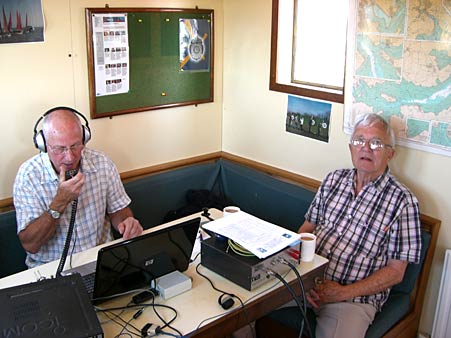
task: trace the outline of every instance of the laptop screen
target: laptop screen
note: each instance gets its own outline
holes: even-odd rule
[[[141,288],[149,288],[154,279],[176,270],[183,272],[188,268],[193,248],[197,235],[200,223],[200,217],[140,236],[99,249],[95,277],[94,299],[106,297]]]

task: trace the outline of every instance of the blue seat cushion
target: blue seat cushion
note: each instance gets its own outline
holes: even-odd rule
[[[288,307],[280,308],[274,311],[270,312],[267,316],[269,318],[295,330],[297,333],[300,330],[302,322],[302,316],[301,312],[299,308],[295,306],[296,307]],[[308,329],[307,325],[310,325],[310,329],[314,332],[315,328],[315,317],[314,313],[311,309],[307,309],[307,321],[304,325],[303,334],[307,334],[309,330]]]
[[[381,312],[377,313],[372,323],[368,329],[365,338],[377,338],[382,336],[403,317],[409,311],[410,305],[410,295],[402,292],[391,292],[390,296],[386,303],[385,303]]]

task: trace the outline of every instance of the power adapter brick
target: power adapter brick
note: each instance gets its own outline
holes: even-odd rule
[[[189,277],[177,270],[156,279],[156,288],[161,296],[165,300],[180,294],[191,289],[192,285],[192,281]]]

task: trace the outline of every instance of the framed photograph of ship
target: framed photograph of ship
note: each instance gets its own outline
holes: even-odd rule
[[[14,0],[3,0],[0,4],[0,44],[15,43],[25,43],[44,42],[44,21],[41,0],[24,0],[20,1]]]

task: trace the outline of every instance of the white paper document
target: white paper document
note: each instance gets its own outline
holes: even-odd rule
[[[127,13],[98,13],[92,15],[93,43],[95,82],[96,97],[125,93],[129,92],[129,82],[130,77],[129,66],[129,49]]]
[[[284,228],[260,219],[247,213],[241,211],[216,220],[203,225],[203,228],[224,236],[236,242],[251,252],[259,258],[265,258],[291,245],[300,239],[300,234],[291,231]]]

